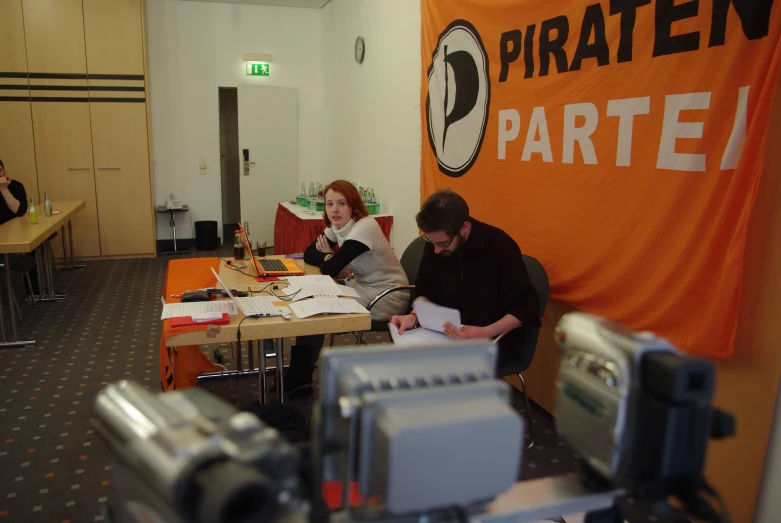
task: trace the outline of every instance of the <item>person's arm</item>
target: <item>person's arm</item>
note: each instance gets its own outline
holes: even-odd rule
[[[321,252],[317,248],[317,237],[304,252],[304,260],[307,264],[316,266],[320,266],[323,262],[325,258],[328,253]],[[337,242],[331,242],[331,240],[326,238],[331,248],[335,247],[337,244]]]
[[[522,325],[537,326],[541,325],[540,317],[543,311],[539,311],[539,299],[530,278],[517,243],[508,236],[507,244],[503,250],[506,254],[501,260],[499,284],[501,302],[505,307],[506,314],[514,316],[520,322],[512,328]],[[496,333],[497,335],[511,329],[505,329]]]
[[[362,254],[369,251],[369,247],[365,244],[356,240],[346,240],[335,254],[325,254],[323,262],[319,265],[321,273],[334,277],[338,276],[345,267],[356,258]]]
[[[504,332],[509,331],[522,325],[521,321],[512,314],[507,314],[499,320],[487,326],[483,327],[464,325],[459,329],[448,322],[444,326],[445,333],[452,338],[460,339],[479,338],[493,338]]]

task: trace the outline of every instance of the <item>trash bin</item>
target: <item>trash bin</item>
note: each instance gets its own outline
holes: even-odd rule
[[[219,249],[218,224],[216,221],[197,221],[194,223],[195,233],[195,238],[196,250],[201,251],[213,251]]]

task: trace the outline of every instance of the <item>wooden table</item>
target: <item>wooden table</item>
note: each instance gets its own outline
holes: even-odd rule
[[[63,244],[64,268],[79,268],[73,262],[71,217],[86,206],[84,201],[61,201],[52,203],[52,210],[60,212],[49,217],[39,215],[38,224],[30,224],[28,214],[15,218],[0,226],[0,253],[5,257],[5,273],[8,289],[10,316],[13,341],[9,343],[6,339],[5,327],[0,306],[0,328],[2,332],[3,342],[0,347],[23,347],[35,345],[35,340],[18,341],[14,308],[12,282],[10,273],[9,254],[23,254],[35,251],[39,290],[39,296],[33,296],[34,301],[50,301],[63,299],[68,295],[55,293],[52,266],[48,243],[45,241],[60,228]],[[67,267],[67,252],[65,248],[64,228],[67,222],[68,227],[71,251],[71,265]],[[43,210],[43,204],[38,206]]]
[[[261,343],[257,344],[259,368],[242,371],[240,367],[236,372],[228,373],[221,372],[204,374],[199,379],[238,376],[258,373],[259,401],[266,403],[266,357],[276,357],[277,393],[278,401],[283,402],[283,378],[282,373],[284,354],[283,338],[297,336],[369,330],[371,326],[371,318],[369,314],[344,314],[320,315],[299,320],[291,310],[291,319],[287,320],[279,316],[245,319],[240,310],[238,316],[232,316],[228,325],[211,325],[207,331],[194,331],[177,334],[167,337],[165,343],[167,347],[237,342],[238,325],[241,321],[241,339],[248,342],[250,367],[254,367],[254,341],[269,339],[276,340],[276,353],[266,356]],[[219,274],[227,286],[239,290],[257,290],[269,284],[279,285],[280,290],[288,285],[286,281],[282,280],[275,282],[257,282],[254,278],[227,267],[221,262]],[[320,274],[319,268],[306,264],[301,260],[297,260],[304,268],[307,274]],[[257,274],[251,262],[247,261],[242,271],[253,275]],[[239,366],[241,359],[241,344],[239,341],[237,360]],[[280,300],[278,304],[284,305],[288,302]],[[218,299],[229,299],[227,296]]]

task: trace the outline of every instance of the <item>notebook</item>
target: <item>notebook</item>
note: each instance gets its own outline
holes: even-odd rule
[[[211,269],[220,285],[224,288],[231,299],[246,317],[282,316],[290,320],[290,314],[285,312],[274,306],[271,302],[257,297],[237,298],[233,295],[230,289],[222,280],[217,272],[212,267]]]
[[[259,277],[280,276],[289,276],[304,275],[306,271],[292,259],[286,258],[259,258],[252,255],[252,249],[246,232],[239,223],[239,232],[245,247],[245,251],[249,253]]]

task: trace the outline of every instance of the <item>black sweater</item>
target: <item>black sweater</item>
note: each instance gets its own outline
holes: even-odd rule
[[[0,194],[0,224],[5,223],[16,217],[21,217],[26,213],[28,205],[27,204],[27,195],[23,184],[15,180],[11,180],[8,188],[11,194],[18,200],[20,205],[16,213],[11,211],[6,202],[4,197]]]

